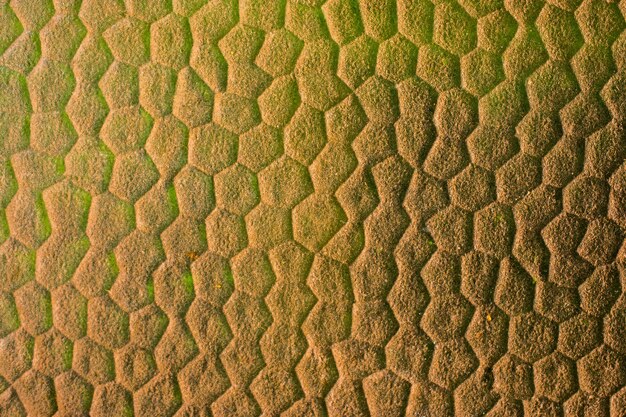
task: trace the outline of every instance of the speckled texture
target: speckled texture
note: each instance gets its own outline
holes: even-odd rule
[[[550,416],[624,417],[626,407],[626,0],[595,0],[0,0],[0,416],[194,417],[225,416],[341,417]]]

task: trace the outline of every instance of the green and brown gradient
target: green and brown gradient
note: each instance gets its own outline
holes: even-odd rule
[[[0,0],[0,416],[194,417],[511,416],[625,416],[626,405],[626,0]]]

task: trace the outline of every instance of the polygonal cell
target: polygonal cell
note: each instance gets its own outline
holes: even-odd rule
[[[105,121],[101,131],[101,136],[105,144],[116,154],[140,149],[144,145],[152,127],[153,121],[149,114],[144,111],[140,106],[132,106],[114,110],[110,112]]]
[[[589,314],[600,317],[607,314],[619,296],[621,289],[619,281],[619,274],[614,266],[608,265],[596,268],[592,274],[579,288],[581,300],[581,308]]]
[[[451,206],[446,209],[439,212],[430,218],[427,223],[427,227],[433,238],[437,247],[448,252],[460,255],[468,251],[471,247],[472,224],[470,215],[465,211],[453,206]]]
[[[473,211],[480,209],[495,199],[495,195],[493,191],[493,176],[487,171],[474,165],[470,165],[449,182],[449,192],[452,202],[456,205],[466,210]]]
[[[151,188],[155,184],[159,177],[158,171],[150,158],[144,150],[140,150],[119,156],[115,160],[109,188],[113,194],[126,201],[131,202],[135,202]]]
[[[533,27],[524,27],[515,34],[508,47],[503,53],[502,59],[507,79],[516,78],[527,78],[548,59],[548,55],[543,46],[539,33]],[[537,2],[541,5],[543,3]]]
[[[178,72],[178,77],[173,102],[173,114],[190,128],[196,127],[209,122],[212,116],[214,95],[212,91],[189,66]]]
[[[112,414],[123,416],[132,415],[132,395],[120,385],[114,382],[108,384],[96,386],[93,395],[93,400],[90,411],[94,416],[103,417]]]
[[[168,326],[169,321],[167,316],[156,305],[152,304],[130,314],[130,341],[138,346],[149,350],[153,350]]]
[[[530,104],[534,108],[542,108],[549,111],[555,111],[562,108],[577,95],[580,90],[574,75],[571,69],[568,65],[558,61],[550,60],[542,66],[527,79],[526,84]]]
[[[461,6],[455,3],[443,3],[436,6],[434,14],[434,24],[433,39],[435,43],[447,50],[458,56],[464,55],[474,49],[476,42],[476,23]]]
[[[246,98],[230,94],[218,94],[215,98],[215,122],[234,133],[241,134],[249,130],[260,122],[260,113],[258,107],[255,102]]]
[[[154,297],[155,303],[169,315],[182,315],[185,313],[195,297],[193,277],[189,271],[183,269],[172,263],[164,263],[152,274],[154,281]]]
[[[490,367],[506,352],[508,323],[508,316],[495,306],[493,304],[478,308],[468,326],[466,334],[466,338],[482,365]]]
[[[115,376],[115,368],[113,356],[111,352],[97,344],[90,339],[85,337],[75,342],[73,356],[73,370],[92,384],[96,385],[105,383],[113,380]]]
[[[298,87],[294,78],[290,76],[283,76],[285,77],[276,78],[272,83],[261,95],[258,99],[260,113],[264,122],[277,128],[282,128],[288,123],[300,104],[300,97],[298,91]]]
[[[218,174],[214,177],[215,185],[216,200],[217,206],[236,214],[243,215],[247,214],[259,201],[259,190],[258,181],[254,173],[250,171],[242,165],[236,164],[226,169]]]
[[[608,398],[601,398],[584,392],[580,390],[563,403],[563,410],[565,415],[592,415],[602,417],[610,417],[609,404]],[[615,410],[613,414],[618,413]]]
[[[138,67],[148,61],[150,52],[149,49],[149,42],[150,38],[147,24],[131,17],[129,17],[119,21],[107,29],[103,34],[103,36],[114,57],[118,60],[130,65]]]
[[[294,236],[296,240],[312,251],[319,251],[341,227],[347,220],[345,213],[334,198],[313,195],[308,198],[295,207],[293,211],[293,220]]]
[[[172,116],[165,116],[167,117],[157,119],[153,129],[148,138],[145,145],[145,149],[156,166],[163,178],[172,178],[185,163],[187,156],[187,140],[188,132],[186,127],[177,119]]]
[[[529,192],[541,183],[541,162],[527,155],[520,153],[506,163],[496,171],[496,187],[498,196],[498,200],[506,204],[513,205]]]
[[[611,119],[610,115],[601,98],[595,94],[579,94],[575,99],[568,104],[560,111],[560,115],[565,133],[574,136],[582,136],[586,137],[606,125]]]
[[[107,296],[103,296],[89,300],[88,307],[88,316],[90,320],[87,327],[88,334],[93,340],[110,349],[115,349],[121,347],[128,341],[129,335],[129,316],[123,311]]]
[[[80,19],[87,27],[89,29],[95,33],[100,33],[124,16],[125,9],[123,0],[104,1],[102,0],[86,0],[81,3],[78,15]]]
[[[616,4],[609,3],[592,0],[585,0],[576,11],[575,15],[587,43],[594,44],[600,43],[606,41],[612,42],[618,37],[624,27],[624,19],[621,15]]]
[[[618,124],[614,122],[609,124],[589,137],[585,139],[585,161],[584,165],[585,171],[591,175],[600,178],[608,178],[623,162],[626,158],[626,145],[622,139],[624,132],[622,127]]]
[[[129,15],[141,20],[151,23],[164,16],[171,10],[171,2],[167,0],[126,0],[127,9]]]
[[[467,342],[463,338],[451,340],[447,342],[438,344],[435,347],[432,362],[429,373],[429,380],[447,389],[452,390],[468,377],[478,366],[478,361]]]
[[[142,66],[139,70],[139,103],[154,117],[162,117],[172,112],[176,81],[176,72],[169,68],[154,63],[150,63]]]
[[[511,252],[513,241],[515,227],[512,213],[510,209],[506,206],[497,203],[491,205],[476,213],[474,217],[474,244],[477,250],[481,251],[498,258],[503,258]]]
[[[220,307],[228,300],[234,289],[234,281],[233,274],[227,260],[217,255],[210,253],[205,253],[192,263],[191,269],[194,282],[194,290],[198,298]]]
[[[134,402],[135,414],[139,417],[147,417],[161,413],[164,415],[173,415],[180,407],[182,403],[182,397],[177,380],[173,376],[166,374],[160,374],[134,394]]]
[[[515,35],[517,28],[517,24],[514,18],[505,10],[497,10],[479,19],[477,28],[478,46],[481,48],[494,53],[502,53],[506,48]]]
[[[464,138],[470,134],[474,129],[478,121],[478,115],[476,109],[476,101],[470,94],[460,89],[454,89],[444,92],[439,96],[434,116],[434,121],[437,128],[437,132],[441,135],[455,140]]]
[[[514,215],[517,227],[526,228],[530,230],[538,230],[544,226],[561,211],[561,207],[560,194],[558,194],[558,190],[548,186],[543,185],[536,188],[524,196],[516,205],[513,210]]]
[[[392,123],[399,117],[399,106],[397,92],[394,85],[392,83],[377,76],[371,77],[355,91],[357,96],[369,120],[375,122],[388,123]]]
[[[53,383],[51,379],[43,374],[34,370],[31,370],[21,376],[19,380],[15,382],[13,386],[19,397],[21,402],[29,415],[51,416],[55,413],[57,406],[55,399],[55,395]]]
[[[541,282],[536,286],[535,303],[535,308],[539,313],[556,322],[561,323],[577,313],[579,309],[580,300],[575,289],[557,285],[550,282]]]
[[[256,58],[255,63],[263,70],[275,77],[286,74],[293,70],[303,45],[303,42],[286,29],[278,29],[267,34],[263,44]]]
[[[129,344],[121,349],[116,350],[115,354],[116,374],[119,382],[131,391],[136,391],[153,377],[156,372],[156,365],[151,353],[148,351],[132,344]]]
[[[50,20],[46,26],[39,33],[41,44],[42,53],[46,58],[69,63],[74,55],[86,33],[85,28],[80,20],[71,15],[57,15],[56,18]]]
[[[269,249],[287,240],[291,237],[291,216],[289,210],[276,207],[271,207],[261,203],[246,216],[246,224],[251,246],[259,248]]]
[[[15,291],[14,295],[17,308],[19,315],[21,326],[34,336],[42,333],[49,329],[52,325],[52,315],[50,293],[36,282],[32,281]]]
[[[61,110],[67,103],[74,89],[76,82],[69,66],[56,61],[46,60],[41,60],[28,76],[28,82],[29,92],[33,110],[36,112],[45,112]],[[50,85],[54,85],[54,88],[49,88]],[[18,95],[13,97],[20,97]]]
[[[67,370],[71,369],[72,365],[72,342],[55,329],[50,330],[50,331],[36,337],[35,339],[33,359],[33,368],[53,378]]]
[[[606,182],[596,178],[580,176],[570,183],[563,191],[563,204],[565,211],[571,213],[589,220],[606,215],[609,190]]]
[[[573,13],[551,5],[546,5],[539,15],[536,23],[547,50],[551,58],[557,60],[569,60],[583,44],[583,39],[578,29]]]
[[[518,315],[529,311],[532,307],[534,287],[534,279],[511,257],[505,259],[501,262],[498,279],[496,285],[494,296],[494,303],[509,315]]]
[[[557,117],[537,110],[532,110],[524,116],[521,122],[516,128],[516,135],[519,139],[521,151],[536,158],[543,157],[560,138],[563,132],[561,126]]]
[[[112,109],[136,105],[139,101],[139,73],[137,68],[119,61],[114,61],[99,80],[98,85],[107,102],[108,106]]]
[[[358,88],[366,80],[373,75],[376,68],[376,63],[377,45],[372,39],[365,35],[359,37],[348,44],[342,46],[339,52],[339,66],[336,72],[342,80],[352,88]]]
[[[461,282],[460,289],[462,294],[471,302],[476,306],[485,305],[491,302],[492,294],[497,278],[497,271],[498,263],[496,259],[482,253],[474,251],[464,255],[461,261]]]
[[[235,162],[237,157],[237,136],[213,124],[209,124],[191,130],[189,142],[189,159],[192,165],[209,174],[215,174]]]
[[[191,334],[187,325],[182,318],[176,318],[171,320],[165,332],[154,350],[154,354],[157,366],[161,372],[158,377],[172,373],[177,373],[185,367],[199,352],[198,348]]]
[[[416,45],[426,44],[430,42],[432,37],[433,26],[434,6],[429,0],[400,0],[397,4],[398,28],[400,33]]]
[[[381,42],[391,37],[397,32],[396,5],[395,1],[387,0],[363,0],[359,2],[359,7],[364,27],[366,33],[378,42]]]
[[[161,238],[166,256],[172,260],[181,261],[185,264],[192,262],[198,256],[206,250],[207,245],[205,231],[202,222],[180,216],[162,232]]]
[[[272,206],[276,206],[291,209],[313,191],[313,188],[309,174],[304,166],[288,157],[283,157],[270,165],[259,173],[259,185],[261,192],[261,197],[263,201]]]
[[[563,139],[559,140],[549,152],[543,157],[543,182],[556,187],[563,187],[573,179],[583,168],[583,155],[584,153],[582,139],[577,137],[565,136]]]
[[[213,184],[211,177],[190,166],[187,166],[181,170],[174,180],[174,185],[176,192],[176,199],[181,214],[197,220],[201,220],[205,218],[215,206],[215,199],[213,191]]]
[[[483,96],[491,90],[504,79],[504,75],[500,58],[497,54],[481,49],[476,49],[461,59],[462,83],[463,87],[476,96]]]
[[[90,384],[73,371],[69,371],[62,374],[55,379],[55,385],[56,397],[59,413],[63,413],[69,415],[88,415],[90,409],[93,397],[94,389]]]
[[[556,348],[558,331],[555,323],[533,312],[513,317],[510,324],[508,345],[511,353],[531,363],[535,362],[551,353]]]
[[[82,83],[77,86],[66,107],[67,115],[72,124],[74,129],[81,135],[86,135],[95,136],[100,129],[107,115],[109,109],[105,100],[100,90],[95,84]]]
[[[602,345],[577,362],[577,367],[581,388],[588,393],[603,397],[608,397],[626,383],[626,362],[623,357],[605,345]]]
[[[469,152],[470,158],[473,163],[489,170],[494,170],[502,165],[516,153],[516,138],[511,134],[503,133],[500,128],[484,126],[478,126],[471,134],[467,140],[467,148]]]
[[[588,226],[585,235],[578,248],[578,253],[586,260],[596,265],[609,264],[614,260],[618,252],[622,239],[623,234],[618,225],[607,219],[602,218],[591,221]]]
[[[441,343],[447,340],[459,337],[463,335],[469,322],[472,311],[472,307],[461,295],[455,294],[450,294],[445,296],[436,297],[432,299],[427,307],[421,320],[421,326],[430,338],[436,343]]]
[[[191,36],[189,25],[186,19],[175,14],[170,14],[153,24],[150,29],[151,35],[151,59],[161,65],[179,70],[188,64],[191,48],[190,40]]]
[[[388,370],[383,370],[372,375],[363,380],[363,387],[369,410],[375,415],[395,415],[402,414],[405,410],[405,405],[409,397],[410,385],[408,382]]]
[[[206,220],[206,230],[208,249],[213,252],[225,257],[231,257],[242,250],[246,246],[248,241],[246,231],[244,220],[239,216],[227,212],[223,210],[214,210]]]
[[[574,362],[557,352],[534,364],[534,376],[536,393],[553,401],[558,402],[562,402],[572,395],[577,389],[577,380]]]
[[[370,301],[372,302],[356,303],[352,310],[353,319],[352,326],[352,337],[356,339],[369,343],[375,346],[382,346],[386,345],[398,328],[397,321],[394,319],[392,311],[386,303],[378,301]],[[345,335],[349,334],[346,330]]]
[[[351,0],[330,0],[324,4],[322,10],[324,11],[326,20],[328,24],[330,33],[332,37],[338,44],[342,45],[351,41],[363,32],[363,25],[360,18],[359,7],[358,2]]]
[[[376,72],[382,77],[395,83],[398,83],[407,78],[414,75],[418,52],[415,46],[402,36],[397,35],[385,41],[379,46]]]
[[[298,399],[300,395],[300,386],[295,376],[285,371],[276,369],[266,368],[255,378],[250,387],[251,392],[255,395],[263,409],[272,414],[277,414],[286,409]]]

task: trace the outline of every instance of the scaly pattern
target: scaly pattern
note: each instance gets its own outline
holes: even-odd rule
[[[397,416],[624,416],[626,401],[626,1],[609,0],[0,0],[0,415],[5,416]]]

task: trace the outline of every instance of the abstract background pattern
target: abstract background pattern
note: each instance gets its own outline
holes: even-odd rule
[[[626,416],[626,0],[0,0],[0,415],[5,416],[407,416]]]

